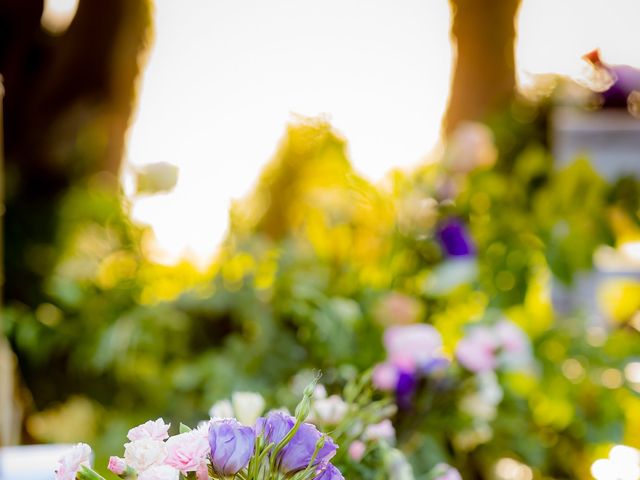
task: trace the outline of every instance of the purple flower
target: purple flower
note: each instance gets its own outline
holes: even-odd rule
[[[278,461],[279,469],[284,473],[293,473],[304,469],[311,464],[314,465],[327,462],[336,454],[337,446],[330,437],[324,436],[325,443],[319,451],[311,463],[317,444],[323,436],[313,424],[303,423],[289,442],[278,454]]]
[[[464,223],[458,219],[452,218],[440,225],[437,232],[437,237],[441,247],[446,255],[450,257],[466,257],[474,254],[474,248],[473,241]]]
[[[418,380],[414,372],[409,372],[400,370],[396,387],[396,400],[399,407],[405,409],[411,407],[413,397],[417,386]]]
[[[321,465],[317,470],[317,475],[315,476],[315,480],[344,480],[344,478],[340,471],[334,466],[331,464],[327,463]]]
[[[211,450],[211,460],[213,468],[218,474],[225,475],[234,475],[247,465],[254,451],[255,435],[253,428],[241,424],[233,419],[222,419],[224,420],[212,421],[209,430],[209,443]]]
[[[295,418],[283,412],[275,411],[270,413],[265,417],[260,417],[256,423],[256,435],[262,434],[267,445],[273,443],[276,445],[283,440],[287,433],[292,429],[295,424]]]

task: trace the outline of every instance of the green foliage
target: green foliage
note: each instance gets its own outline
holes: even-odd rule
[[[27,429],[38,440],[56,440],[56,418],[66,418],[60,403],[86,397],[92,425],[80,440],[95,440],[99,455],[114,451],[130,426],[160,415],[190,424],[204,416],[212,403],[238,390],[260,390],[274,406],[287,399],[291,379],[303,369],[322,369],[329,388],[342,388],[346,372],[366,371],[384,358],[381,338],[384,328],[393,322],[379,312],[391,293],[401,293],[417,302],[415,321],[431,322],[443,334],[446,353],[450,355],[466,324],[493,315],[497,308],[525,329],[533,339],[539,370],[530,375],[500,374],[505,397],[491,426],[491,439],[469,448],[456,447],[453,437],[473,424],[473,419],[457,413],[458,394],[443,395],[428,387],[413,411],[396,416],[399,445],[410,458],[418,474],[425,474],[439,461],[455,463],[469,476],[488,477],[495,462],[507,455],[529,464],[537,476],[583,477],[597,445],[620,441],[639,442],[624,436],[625,429],[640,422],[628,409],[640,409],[637,389],[613,382],[630,358],[640,357],[636,330],[622,326],[596,345],[586,335],[584,319],[554,318],[549,291],[550,275],[569,283],[577,272],[590,270],[594,248],[617,240],[621,225],[638,225],[638,185],[628,178],[611,187],[583,159],[558,171],[544,148],[532,146],[510,161],[511,168],[478,169],[458,178],[445,166],[433,163],[410,175],[395,172],[386,188],[373,186],[350,169],[345,142],[323,121],[308,121],[289,127],[280,148],[253,195],[232,207],[232,227],[216,262],[205,276],[185,263],[169,269],[148,261],[144,248],[147,231],[129,223],[126,205],[94,179],[71,190],[61,206],[57,245],[61,257],[46,282],[47,300],[39,305],[10,304],[5,312],[4,328],[19,358],[22,373],[36,403]],[[469,269],[447,258],[437,237],[438,223],[452,216],[466,220],[476,245],[477,257]],[[363,465],[352,464],[348,478],[377,478]],[[449,179],[455,187],[453,196],[439,193]],[[473,381],[461,374],[456,380],[463,391]],[[390,453],[373,451],[372,458]]]

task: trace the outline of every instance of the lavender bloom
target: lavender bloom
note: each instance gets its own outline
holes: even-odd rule
[[[211,460],[213,468],[218,474],[225,475],[234,475],[247,465],[254,451],[255,435],[253,428],[243,425],[233,419],[225,419],[211,422],[209,433],[209,444],[211,448]]]
[[[303,423],[289,442],[278,454],[278,462],[280,470],[284,473],[292,473],[304,469],[310,464],[318,442],[323,436],[313,424]],[[313,461],[312,465],[328,462],[335,454],[338,447],[329,436],[325,436],[325,442]]]
[[[287,433],[292,429],[295,424],[295,418],[283,412],[275,411],[277,412],[271,412],[265,417],[260,417],[256,422],[256,435],[262,434],[267,445],[273,443],[276,445],[283,440]]]
[[[326,464],[322,464],[317,470],[317,475],[315,476],[315,480],[344,480],[344,478],[340,471],[334,466],[328,463]]]
[[[457,219],[450,219],[440,225],[437,232],[437,237],[441,247],[447,256],[452,257],[466,257],[474,254],[474,248],[473,241],[464,223]]]

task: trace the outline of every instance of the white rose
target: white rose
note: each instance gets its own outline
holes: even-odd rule
[[[225,399],[217,402],[210,408],[209,413],[210,417],[215,418],[223,419],[228,418],[234,418],[234,413],[233,408],[230,401]]]
[[[235,392],[232,396],[232,404],[237,420],[246,425],[253,425],[263,412],[265,407],[265,400],[259,393],[251,392]]]
[[[164,442],[147,438],[125,444],[125,450],[124,457],[128,466],[141,473],[150,468],[162,464],[165,460],[167,456],[166,446]]]
[[[178,480],[179,476],[179,471],[176,469],[167,465],[159,465],[150,468],[146,470],[138,475],[138,480]]]

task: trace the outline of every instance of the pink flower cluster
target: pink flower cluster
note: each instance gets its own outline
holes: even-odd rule
[[[531,359],[530,345],[527,335],[515,324],[506,320],[501,320],[493,325],[475,326],[458,344],[456,348],[456,358],[463,367],[475,373],[491,371],[501,367],[506,368],[519,368],[525,366]]]
[[[122,476],[130,469],[136,471],[140,480],[177,480],[181,472],[184,476],[189,472],[196,472],[196,477],[200,480],[208,480],[207,456],[210,450],[206,430],[195,430],[170,437],[168,433],[170,424],[165,424],[162,418],[153,421],[149,421],[130,430],[127,436],[130,442],[125,444],[124,458],[113,456],[109,459],[108,469],[117,475]]]

